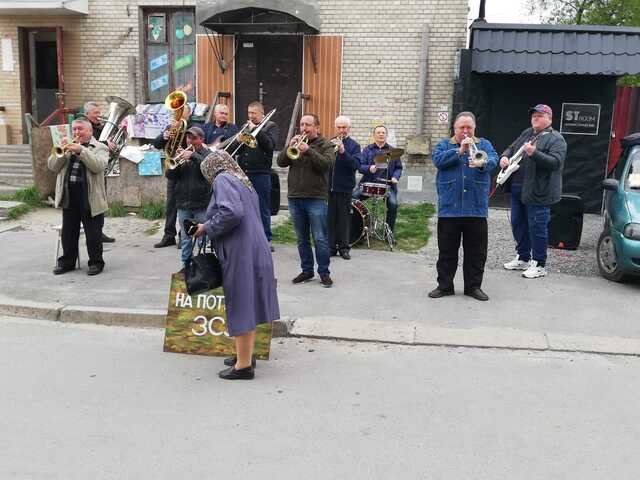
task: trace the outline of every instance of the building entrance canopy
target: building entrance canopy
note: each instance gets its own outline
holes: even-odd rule
[[[318,34],[320,26],[319,8],[317,0],[264,0],[260,1],[236,0],[220,0],[211,5],[201,2],[198,6],[196,11],[197,23],[203,27],[219,34],[256,33],[279,33]]]

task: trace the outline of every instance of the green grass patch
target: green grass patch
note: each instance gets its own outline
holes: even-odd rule
[[[159,219],[164,218],[165,214],[165,202],[149,202],[142,205],[138,210],[138,214],[139,216],[148,220],[155,220]]]
[[[432,204],[426,203],[419,203],[415,204],[400,204],[395,229],[396,245],[395,250],[412,253],[418,251],[426,245],[431,234],[428,227],[429,219],[435,214],[435,208]],[[272,228],[273,239],[273,243],[280,244],[296,244],[297,241],[291,218],[289,218],[282,224]],[[388,250],[388,246],[384,243],[375,239],[371,239],[371,249],[380,250]],[[366,242],[361,242],[353,248],[367,248]],[[369,203],[365,200],[365,204]]]
[[[106,213],[106,217],[125,217],[128,213],[128,209],[123,206],[122,202],[115,201],[110,204],[107,212]]]
[[[32,206],[25,204],[24,204],[14,207],[13,207],[8,210],[7,211],[7,215],[9,219],[15,220],[28,213],[32,210]]]
[[[8,209],[7,214],[8,218],[15,220],[28,213],[32,210],[36,208],[44,207],[45,205],[39,193],[34,186],[32,186],[17,191],[11,195],[4,195],[0,196],[0,200],[21,202],[24,204]]]

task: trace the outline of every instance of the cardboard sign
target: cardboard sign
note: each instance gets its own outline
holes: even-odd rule
[[[168,352],[215,356],[231,356],[235,355],[233,338],[228,336],[223,288],[219,288],[191,296],[187,292],[183,273],[173,273],[171,280],[171,284],[165,334],[164,351]],[[261,324],[257,326],[254,353],[258,359],[269,359],[272,331],[271,324]]]

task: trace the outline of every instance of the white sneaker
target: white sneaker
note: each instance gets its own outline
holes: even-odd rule
[[[503,267],[508,270],[527,270],[529,266],[529,262],[526,262],[519,259],[519,256],[517,256],[512,260],[504,264]]]
[[[522,274],[523,277],[528,278],[535,278],[547,276],[547,272],[545,267],[538,266],[538,262],[532,259],[529,266]]]

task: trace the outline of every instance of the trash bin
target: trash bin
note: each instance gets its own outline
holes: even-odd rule
[[[560,201],[551,207],[551,219],[548,228],[549,233],[548,238],[549,247],[574,250],[579,247],[582,233],[584,209],[582,199],[579,195],[563,194]]]

